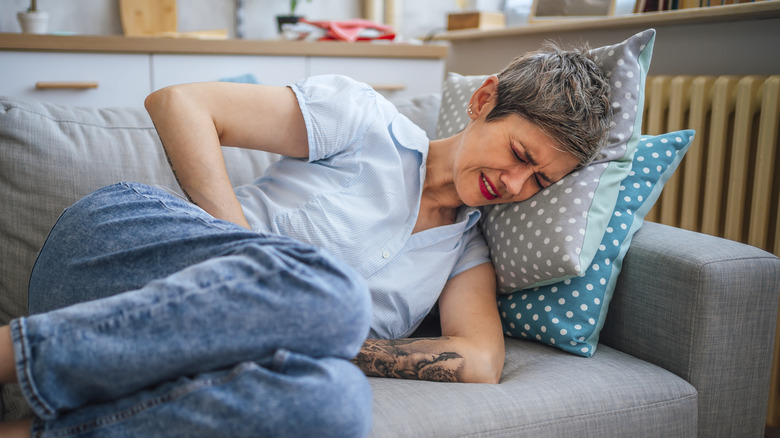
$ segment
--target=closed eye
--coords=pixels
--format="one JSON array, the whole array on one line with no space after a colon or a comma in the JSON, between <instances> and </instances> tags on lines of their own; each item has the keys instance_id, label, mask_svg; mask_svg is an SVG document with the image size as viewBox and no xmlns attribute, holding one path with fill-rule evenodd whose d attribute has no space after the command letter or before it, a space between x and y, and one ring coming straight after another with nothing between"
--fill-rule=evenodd
<instances>
[{"instance_id":1,"label":"closed eye","mask_svg":"<svg viewBox=\"0 0 780 438\"><path fill-rule=\"evenodd\" d=\"M522 158L514 147L511 147L512 153L517 160L523 163L525 163L528 161Z\"/></svg>"},{"instance_id":2,"label":"closed eye","mask_svg":"<svg viewBox=\"0 0 780 438\"><path fill-rule=\"evenodd\" d=\"M529 161L525 159L520 156L520 155L514 147L511 147L512 153L516 159L520 162L525 164ZM536 184L538 187L543 188L545 187L543 183L540 179L540 176L536 173L534 173L534 177L533 180Z\"/></svg>"}]
</instances>

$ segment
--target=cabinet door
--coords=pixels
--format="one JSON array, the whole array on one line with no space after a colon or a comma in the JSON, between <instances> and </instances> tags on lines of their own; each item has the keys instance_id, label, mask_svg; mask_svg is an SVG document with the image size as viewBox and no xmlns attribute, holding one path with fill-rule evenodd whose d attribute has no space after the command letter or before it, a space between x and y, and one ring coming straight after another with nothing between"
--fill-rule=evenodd
<instances>
[{"instance_id":1,"label":"cabinet door","mask_svg":"<svg viewBox=\"0 0 780 438\"><path fill-rule=\"evenodd\" d=\"M444 60L440 59L379 58L318 57L312 57L310 63L310 72L311 76L323 74L343 74L359 81L365 82L374 87L387 97L412 97L441 92L441 85L444 78Z\"/></svg>"},{"instance_id":2,"label":"cabinet door","mask_svg":"<svg viewBox=\"0 0 780 438\"><path fill-rule=\"evenodd\" d=\"M77 106L105 107L114 106L142 106L145 98L150 93L149 54L107 54L64 52L32 52L0 51L0 63L3 67L2 80L0 84L0 95L30 99Z\"/></svg>"},{"instance_id":3,"label":"cabinet door","mask_svg":"<svg viewBox=\"0 0 780 438\"><path fill-rule=\"evenodd\" d=\"M250 75L258 82L265 85L288 85L306 77L306 58L299 56L262 56L240 55L194 55L152 54L153 87L155 90L166 86L183 83L226 80L240 78Z\"/></svg>"}]
</instances>

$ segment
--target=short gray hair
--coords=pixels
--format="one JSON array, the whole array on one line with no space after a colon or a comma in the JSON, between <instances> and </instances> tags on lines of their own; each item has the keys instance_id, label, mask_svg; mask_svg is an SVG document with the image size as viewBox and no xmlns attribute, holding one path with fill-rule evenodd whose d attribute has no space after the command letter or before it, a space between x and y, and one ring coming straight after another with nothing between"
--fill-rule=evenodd
<instances>
[{"instance_id":1,"label":"short gray hair","mask_svg":"<svg viewBox=\"0 0 780 438\"><path fill-rule=\"evenodd\" d=\"M556 141L563 150L575 156L582 167L590 163L606 142L612 115L610 101L611 91L609 81L591 57L586 45L565 50L552 42L546 42L542 49L515 58L498 75L497 97L495 106L486 117L486 121L498 120L511 114L519 115L537 126Z\"/></svg>"}]
</instances>

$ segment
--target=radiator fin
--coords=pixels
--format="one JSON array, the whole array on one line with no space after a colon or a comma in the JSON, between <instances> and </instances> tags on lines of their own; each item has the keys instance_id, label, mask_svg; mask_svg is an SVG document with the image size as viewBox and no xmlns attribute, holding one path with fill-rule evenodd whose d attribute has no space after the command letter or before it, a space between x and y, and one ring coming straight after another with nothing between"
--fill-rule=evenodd
<instances>
[{"instance_id":1,"label":"radiator fin","mask_svg":"<svg viewBox=\"0 0 780 438\"><path fill-rule=\"evenodd\" d=\"M666 185L656 205L647 216L648 220L744 242L780 255L780 218L777 213L780 202L780 176L774 177L780 167L780 157L777 153L780 76L650 76L647 81L643 133L654 135L684 129L696 129L694 141L679 168Z\"/></svg>"}]
</instances>

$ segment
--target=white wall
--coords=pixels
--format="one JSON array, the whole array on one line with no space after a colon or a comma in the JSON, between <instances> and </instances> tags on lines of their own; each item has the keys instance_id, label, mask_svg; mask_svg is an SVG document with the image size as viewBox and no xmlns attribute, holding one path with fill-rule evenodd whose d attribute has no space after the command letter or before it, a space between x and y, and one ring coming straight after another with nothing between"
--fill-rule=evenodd
<instances>
[{"instance_id":1,"label":"white wall","mask_svg":"<svg viewBox=\"0 0 780 438\"><path fill-rule=\"evenodd\" d=\"M38 9L48 12L50 18L49 31L93 35L122 34L119 12L119 0L38 0ZM435 31L442 31L446 26L446 15L450 12L458 11L460 2L456 0L394 0L400 11L396 30L404 39L421 38ZM218 29L228 29L230 35L235 37L235 0L177 0L179 31L192 31ZM244 0L246 11L245 37L251 39L271 39L277 37L275 15L287 12L289 4L287 0ZM327 19L340 20L362 16L362 0L299 0L298 13L310 19ZM25 10L29 4L28 0L0 0L0 32L21 32L15 13ZM472 4L466 1L466 6L490 7L485 0L472 0ZM500 4L500 0L490 0L490 3Z\"/></svg>"}]
</instances>

